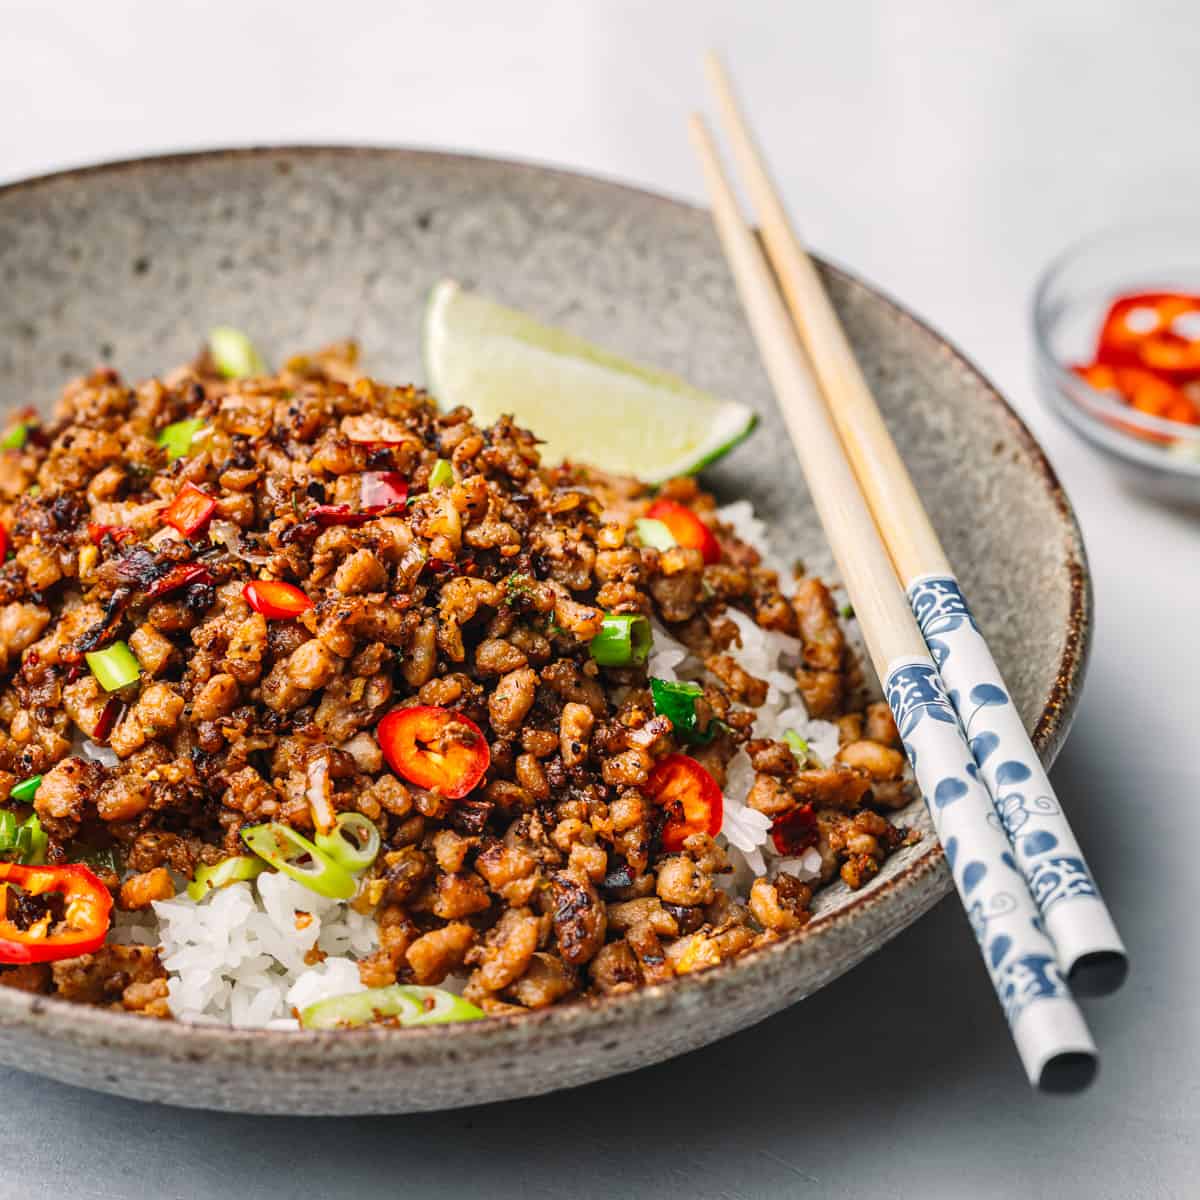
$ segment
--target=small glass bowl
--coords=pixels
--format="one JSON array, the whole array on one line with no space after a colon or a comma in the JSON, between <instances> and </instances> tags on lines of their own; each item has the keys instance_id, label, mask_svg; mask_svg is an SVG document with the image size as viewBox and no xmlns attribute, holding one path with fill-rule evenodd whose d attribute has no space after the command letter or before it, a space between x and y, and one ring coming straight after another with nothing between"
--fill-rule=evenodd
<instances>
[{"instance_id":1,"label":"small glass bowl","mask_svg":"<svg viewBox=\"0 0 1200 1200\"><path fill-rule=\"evenodd\" d=\"M1067 249L1049 265L1037 284L1032 304L1038 390L1048 407L1086 441L1104 454L1129 482L1159 498L1191 505L1200 504L1200 427L1146 415L1111 394L1093 388L1070 369L1072 365L1092 361L1101 323L1112 301L1124 293L1170 291L1200 294L1200 229L1199 225L1169 222L1151 226L1115 228L1088 238Z\"/></svg>"}]
</instances>

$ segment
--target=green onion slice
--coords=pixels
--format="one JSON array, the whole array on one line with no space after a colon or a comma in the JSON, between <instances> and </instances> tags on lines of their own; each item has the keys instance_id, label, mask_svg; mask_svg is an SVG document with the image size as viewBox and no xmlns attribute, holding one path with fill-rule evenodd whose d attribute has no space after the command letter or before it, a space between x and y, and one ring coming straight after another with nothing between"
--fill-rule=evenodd
<instances>
[{"instance_id":1,"label":"green onion slice","mask_svg":"<svg viewBox=\"0 0 1200 1200\"><path fill-rule=\"evenodd\" d=\"M346 869L333 861L308 839L290 827L277 822L271 822L241 830L243 840L250 850L275 868L318 894L337 899L350 899L357 891L357 882ZM298 865L299 861L307 857L309 861L304 865Z\"/></svg>"},{"instance_id":2,"label":"green onion slice","mask_svg":"<svg viewBox=\"0 0 1200 1200\"><path fill-rule=\"evenodd\" d=\"M220 373L227 378L242 378L267 375L267 369L264 361L247 335L234 328L221 326L211 330L208 340L209 352Z\"/></svg>"},{"instance_id":3,"label":"green onion slice","mask_svg":"<svg viewBox=\"0 0 1200 1200\"><path fill-rule=\"evenodd\" d=\"M123 641L119 641L103 650L85 653L85 658L92 673L105 690L111 692L116 691L136 681L140 673L140 664L127 644Z\"/></svg>"},{"instance_id":4,"label":"green onion slice","mask_svg":"<svg viewBox=\"0 0 1200 1200\"><path fill-rule=\"evenodd\" d=\"M783 740L792 750L802 765L808 756L809 748L807 740L803 738L794 730L788 728L783 735Z\"/></svg>"},{"instance_id":5,"label":"green onion slice","mask_svg":"<svg viewBox=\"0 0 1200 1200\"><path fill-rule=\"evenodd\" d=\"M643 545L648 546L660 551L665 551L675 547L678 543L665 523L659 520L650 518L642 518L635 521L635 529Z\"/></svg>"},{"instance_id":6,"label":"green onion slice","mask_svg":"<svg viewBox=\"0 0 1200 1200\"><path fill-rule=\"evenodd\" d=\"M175 422L167 426L158 434L157 443L166 448L168 462L185 456L189 453L192 443L198 433L206 427L204 421L198 418L190 418Z\"/></svg>"},{"instance_id":7,"label":"green onion slice","mask_svg":"<svg viewBox=\"0 0 1200 1200\"><path fill-rule=\"evenodd\" d=\"M266 869L267 864L262 858L245 855L237 855L226 858L212 866L202 865L197 868L194 878L186 887L187 894L194 902L199 902L211 891L223 888L233 883L253 880Z\"/></svg>"},{"instance_id":8,"label":"green onion slice","mask_svg":"<svg viewBox=\"0 0 1200 1200\"><path fill-rule=\"evenodd\" d=\"M42 828L38 816L34 813L17 828L13 848L15 861L24 865L40 865L45 863L49 840Z\"/></svg>"},{"instance_id":9,"label":"green onion slice","mask_svg":"<svg viewBox=\"0 0 1200 1200\"><path fill-rule=\"evenodd\" d=\"M314 841L319 850L336 864L353 873L359 873L369 868L374 862L381 848L381 839L377 827L365 816L356 812L339 813L333 829L325 833L317 832Z\"/></svg>"},{"instance_id":10,"label":"green onion slice","mask_svg":"<svg viewBox=\"0 0 1200 1200\"><path fill-rule=\"evenodd\" d=\"M30 426L28 422L22 422L13 426L0 437L0 450L17 449L23 448L26 442Z\"/></svg>"},{"instance_id":11,"label":"green onion slice","mask_svg":"<svg viewBox=\"0 0 1200 1200\"><path fill-rule=\"evenodd\" d=\"M300 1016L301 1028L315 1030L331 1030L364 1025L383 1019L396 1019L404 1027L477 1020L485 1015L480 1009L445 989L411 985L391 985L318 1001L302 1010Z\"/></svg>"},{"instance_id":12,"label":"green onion slice","mask_svg":"<svg viewBox=\"0 0 1200 1200\"><path fill-rule=\"evenodd\" d=\"M648 619L640 614L605 614L601 629L591 641L589 646L591 655L599 665L616 667L643 664L647 659L652 643L652 633Z\"/></svg>"},{"instance_id":13,"label":"green onion slice","mask_svg":"<svg viewBox=\"0 0 1200 1200\"><path fill-rule=\"evenodd\" d=\"M685 741L707 745L717 733L717 722L710 720L704 730L699 729L695 703L703 694L703 689L698 683L682 681L669 681L651 677L650 682L655 712L669 718L677 734Z\"/></svg>"},{"instance_id":14,"label":"green onion slice","mask_svg":"<svg viewBox=\"0 0 1200 1200\"><path fill-rule=\"evenodd\" d=\"M9 811L3 809L0 813L0 853L8 852L15 848L17 836L17 823L15 815Z\"/></svg>"},{"instance_id":15,"label":"green onion slice","mask_svg":"<svg viewBox=\"0 0 1200 1200\"><path fill-rule=\"evenodd\" d=\"M451 464L448 460L439 458L436 462L429 476L428 485L430 489L448 486L454 483L454 473Z\"/></svg>"},{"instance_id":16,"label":"green onion slice","mask_svg":"<svg viewBox=\"0 0 1200 1200\"><path fill-rule=\"evenodd\" d=\"M42 779L42 775L35 775L20 782L13 787L10 792L10 798L22 803L32 803Z\"/></svg>"}]
</instances>

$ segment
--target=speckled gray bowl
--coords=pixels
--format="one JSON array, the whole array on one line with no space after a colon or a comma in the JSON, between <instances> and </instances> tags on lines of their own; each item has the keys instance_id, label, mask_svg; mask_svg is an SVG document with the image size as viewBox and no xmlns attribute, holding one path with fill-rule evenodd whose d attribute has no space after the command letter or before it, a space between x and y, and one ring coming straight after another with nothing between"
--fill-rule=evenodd
<instances>
[{"instance_id":1,"label":"speckled gray bowl","mask_svg":"<svg viewBox=\"0 0 1200 1200\"><path fill-rule=\"evenodd\" d=\"M0 403L46 402L67 377L104 360L137 377L188 358L212 323L225 322L248 329L270 357L353 333L363 342L372 371L398 380L421 379L418 332L423 297L436 278L448 274L630 354L678 371L704 387L751 403L764 415L761 431L705 477L724 497L747 496L770 518L777 543L817 567L827 562L821 537L705 212L616 184L530 166L404 150L272 149L152 159L60 174L0 188ZM829 889L807 931L708 972L634 994L456 1027L335 1034L240 1032L154 1022L0 989L0 1062L91 1088L182 1105L270 1113L337 1114L428 1110L545 1092L650 1064L735 1032L798 1000L845 972L930 908L952 885L921 808L906 814L927 835L859 893ZM1052 758L1067 729L1082 677L1090 626L1090 595L1084 550L1069 506L1031 435L985 380L935 333L854 278L828 268L834 298L1043 755Z\"/></svg>"}]
</instances>

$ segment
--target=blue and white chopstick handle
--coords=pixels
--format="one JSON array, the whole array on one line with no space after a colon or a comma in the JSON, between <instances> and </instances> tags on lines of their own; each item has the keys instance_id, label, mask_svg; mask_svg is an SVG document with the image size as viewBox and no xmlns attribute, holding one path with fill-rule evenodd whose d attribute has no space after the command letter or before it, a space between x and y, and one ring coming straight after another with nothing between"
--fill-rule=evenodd
<instances>
[{"instance_id":1,"label":"blue and white chopstick handle","mask_svg":"<svg viewBox=\"0 0 1200 1200\"><path fill-rule=\"evenodd\" d=\"M1049 1063L1064 1056L1095 1058L1095 1046L1056 962L1055 951L1013 857L1006 836L994 819L994 810L941 679L931 658L900 658L890 664L884 689L908 756L1030 1081L1039 1085Z\"/></svg>"},{"instance_id":2,"label":"blue and white chopstick handle","mask_svg":"<svg viewBox=\"0 0 1200 1200\"><path fill-rule=\"evenodd\" d=\"M976 764L995 805L994 821L1004 828L1018 867L1040 909L1048 933L1057 947L1061 970L1070 978L1078 965L1090 956L1121 960L1119 971L1107 973L1116 981L1123 976L1125 949L1065 816L988 647L953 575L926 575L909 582L907 597L966 734Z\"/></svg>"}]
</instances>

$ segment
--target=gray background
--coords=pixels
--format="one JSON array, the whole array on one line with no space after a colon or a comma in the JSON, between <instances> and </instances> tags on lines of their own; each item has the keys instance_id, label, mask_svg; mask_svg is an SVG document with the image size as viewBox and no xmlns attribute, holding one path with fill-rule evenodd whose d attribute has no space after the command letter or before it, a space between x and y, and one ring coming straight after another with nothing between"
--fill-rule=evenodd
<instances>
[{"instance_id":1,"label":"gray background","mask_svg":"<svg viewBox=\"0 0 1200 1200\"><path fill-rule=\"evenodd\" d=\"M788 1013L685 1059L567 1094L434 1116L331 1121L229 1117L140 1106L1 1071L0 1197L520 1196L837 1197L1188 1197L1200 1192L1200 975L1196 961L1197 627L1197 524L1120 492L1101 465L1037 407L1029 376L1028 297L1038 268L1070 238L1113 221L1171 210L1196 213L1200 14L1193 3L1073 0L1037 5L921 0L833 5L612 0L551 4L416 0L308 5L4 0L0 97L0 179L144 150L277 141L377 141L448 146L564 163L699 199L701 184L682 130L686 109L704 99L697 58L709 44L726 50L786 191L813 244L903 299L957 341L999 383L1044 441L1081 515L1096 577L1098 624L1087 694L1054 778L1133 953L1134 974L1121 995L1086 1005L1104 1060L1100 1080L1087 1096L1053 1100L1029 1095L957 905L951 900L852 974Z\"/></svg>"}]
</instances>

